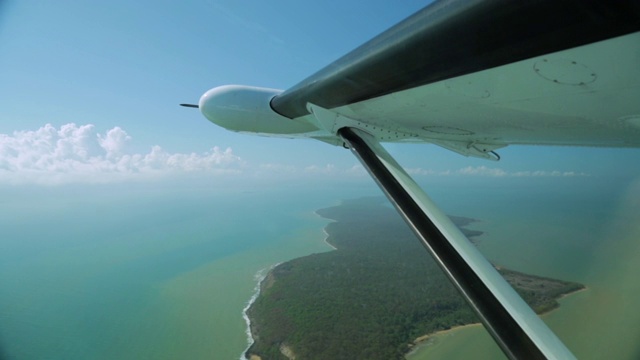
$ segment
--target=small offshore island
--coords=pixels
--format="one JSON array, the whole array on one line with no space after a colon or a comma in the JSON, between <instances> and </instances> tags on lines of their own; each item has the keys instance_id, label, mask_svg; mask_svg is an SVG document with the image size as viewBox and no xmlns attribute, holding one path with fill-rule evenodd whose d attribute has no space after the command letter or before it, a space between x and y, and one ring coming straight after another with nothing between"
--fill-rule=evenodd
<instances>
[{"instance_id":1,"label":"small offshore island","mask_svg":"<svg viewBox=\"0 0 640 360\"><path fill-rule=\"evenodd\" d=\"M376 197L344 201L341 205L316 211L319 215L335 221L326 226L327 240L337 251L314 254L282 263L271 270L261 283L259 296L247 311L254 341L244 356L251 360L328 359L403 359L416 343L425 339L425 335L459 326L478 322L477 318L396 212L385 204L387 199ZM559 306L556 299L564 295L583 289L584 285L525 274L502 268L497 269L537 313L547 312ZM473 242L483 232L463 228L477 220L461 217L450 217Z\"/></svg>"}]
</instances>

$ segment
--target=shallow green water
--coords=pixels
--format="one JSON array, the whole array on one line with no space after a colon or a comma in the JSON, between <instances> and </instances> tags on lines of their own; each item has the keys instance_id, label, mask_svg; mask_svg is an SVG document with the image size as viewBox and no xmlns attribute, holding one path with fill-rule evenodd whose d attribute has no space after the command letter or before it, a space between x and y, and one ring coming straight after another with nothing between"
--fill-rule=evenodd
<instances>
[{"instance_id":1,"label":"shallow green water","mask_svg":"<svg viewBox=\"0 0 640 360\"><path fill-rule=\"evenodd\" d=\"M487 207L466 207L472 213L467 215L485 220L475 227L486 231L479 247L489 258L500 264L518 270L585 283L590 289L562 299L560 308L542 317L579 359L599 359L603 358L636 359L640 357L640 282L636 281L640 269L640 225L636 216L640 213L640 184L632 184L625 189L592 188L588 186L554 192L535 194L524 192L512 192L507 199L518 207L504 205L505 198L494 197L495 202ZM423 346L411 356L410 360L429 359L493 359L504 357L482 327L474 327L455 331L437 338L431 345Z\"/></svg>"}]
</instances>

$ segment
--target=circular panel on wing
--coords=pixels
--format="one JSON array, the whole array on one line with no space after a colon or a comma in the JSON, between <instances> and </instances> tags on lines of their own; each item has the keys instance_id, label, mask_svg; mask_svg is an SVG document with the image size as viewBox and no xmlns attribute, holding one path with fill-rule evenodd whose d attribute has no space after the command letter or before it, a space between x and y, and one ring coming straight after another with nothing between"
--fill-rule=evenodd
<instances>
[{"instance_id":1,"label":"circular panel on wing","mask_svg":"<svg viewBox=\"0 0 640 360\"><path fill-rule=\"evenodd\" d=\"M536 73L543 78L558 84L573 85L584 85L594 82L597 78L596 73L586 66L573 60L563 59L547 59L545 58L535 63L533 68Z\"/></svg>"}]
</instances>

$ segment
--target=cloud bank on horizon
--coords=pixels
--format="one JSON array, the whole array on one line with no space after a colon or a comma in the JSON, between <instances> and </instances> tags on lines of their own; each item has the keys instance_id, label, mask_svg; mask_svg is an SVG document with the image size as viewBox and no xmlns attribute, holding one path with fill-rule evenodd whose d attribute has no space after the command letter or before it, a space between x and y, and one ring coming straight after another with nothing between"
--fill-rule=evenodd
<instances>
[{"instance_id":1,"label":"cloud bank on horizon","mask_svg":"<svg viewBox=\"0 0 640 360\"><path fill-rule=\"evenodd\" d=\"M237 176L264 178L300 176L312 176L364 178L367 172L359 165L343 168L331 164L297 167L292 165L276 163L251 164L235 154L231 148L222 149L217 146L205 153L169 153L157 145L152 146L148 153L131 153L127 147L133 140L123 128L117 126L103 133L98 133L93 124L79 125L70 123L57 128L48 124L36 130L16 131L9 135L0 133L0 184L23 184L56 185L75 183L94 184L116 183L130 181L148 181L187 175L203 175L221 178ZM567 171L527 171L511 172L496 168L478 166L442 171L418 168L406 169L412 176L468 176L501 177L560 177L587 176L587 174Z\"/></svg>"},{"instance_id":2,"label":"cloud bank on horizon","mask_svg":"<svg viewBox=\"0 0 640 360\"><path fill-rule=\"evenodd\" d=\"M407 171L410 175L439 176L472 176L495 177L565 177L588 176L590 175L583 172L567 171L560 171L556 170L550 171L544 171L540 170L532 171L508 171L498 168L492 168L484 166L479 166L473 167L469 166L453 171L449 170L443 171L436 171L428 169L416 168L407 169Z\"/></svg>"},{"instance_id":3,"label":"cloud bank on horizon","mask_svg":"<svg viewBox=\"0 0 640 360\"><path fill-rule=\"evenodd\" d=\"M199 154L168 153L156 144L147 154L131 153L127 152L127 145L133 140L121 127L115 127L102 134L96 132L94 124L79 125L72 123L62 126L58 129L48 124L34 131L16 131L12 135L0 134L0 183L53 185L72 183L107 183L134 180L148 180L170 175L200 172L216 174L237 174L244 165L243 160L234 154L231 148L223 150L216 146L208 152Z\"/></svg>"}]
</instances>

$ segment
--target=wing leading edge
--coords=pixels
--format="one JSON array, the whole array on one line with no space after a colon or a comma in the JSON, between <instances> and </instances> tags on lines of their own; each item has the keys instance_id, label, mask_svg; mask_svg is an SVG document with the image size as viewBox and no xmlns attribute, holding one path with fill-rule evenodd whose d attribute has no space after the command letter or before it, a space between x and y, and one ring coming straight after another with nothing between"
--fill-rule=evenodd
<instances>
[{"instance_id":1,"label":"wing leading edge","mask_svg":"<svg viewBox=\"0 0 640 360\"><path fill-rule=\"evenodd\" d=\"M496 159L492 151L508 145L520 144L625 147L640 147L640 1L561 1L545 0L536 2L486 1L443 1L432 4L289 90L255 89L253 94L245 87L228 87L212 89L201 98L199 105L205 117L229 130L271 136L314 138L337 145L343 143L336 132L340 125L354 127L368 132L383 142L420 142L436 144L465 155ZM312 107L330 110L334 119L333 123L318 119ZM249 115L256 128L246 122Z\"/></svg>"},{"instance_id":2,"label":"wing leading edge","mask_svg":"<svg viewBox=\"0 0 640 360\"><path fill-rule=\"evenodd\" d=\"M290 118L297 118L308 114L307 104L311 103L330 109L421 86L485 70L531 58L605 40L640 31L640 2L615 0L605 2L597 0L563 1L546 0L542 1L456 0L435 2L334 62L273 99L270 104L277 113Z\"/></svg>"},{"instance_id":3,"label":"wing leading edge","mask_svg":"<svg viewBox=\"0 0 640 360\"><path fill-rule=\"evenodd\" d=\"M288 118L314 123L309 104L332 111L385 142L422 142L433 143L466 155L492 158L490 151L512 144L630 147L640 147L640 3L633 1L546 1L529 2L503 1L442 1L432 4L291 88L275 96L269 103L274 111ZM378 136L370 130L373 126L402 136ZM331 134L314 133L308 137L326 137ZM368 124L368 129L353 122Z\"/></svg>"}]
</instances>

